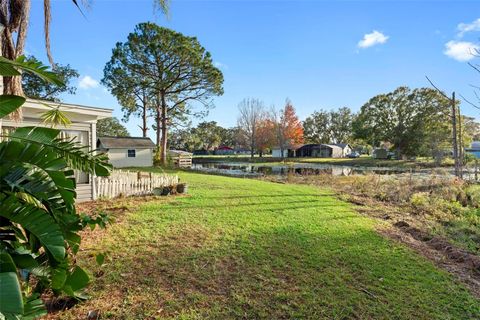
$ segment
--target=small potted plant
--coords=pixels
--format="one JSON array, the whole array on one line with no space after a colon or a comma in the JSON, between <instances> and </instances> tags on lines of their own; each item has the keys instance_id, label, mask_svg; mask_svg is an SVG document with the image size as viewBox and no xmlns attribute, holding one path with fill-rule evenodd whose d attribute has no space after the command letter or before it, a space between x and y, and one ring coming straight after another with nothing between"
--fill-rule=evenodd
<instances>
[{"instance_id":1,"label":"small potted plant","mask_svg":"<svg viewBox=\"0 0 480 320\"><path fill-rule=\"evenodd\" d=\"M176 188L176 192L180 194L186 194L188 190L188 185L185 183L180 183L178 184L177 184Z\"/></svg>"}]
</instances>

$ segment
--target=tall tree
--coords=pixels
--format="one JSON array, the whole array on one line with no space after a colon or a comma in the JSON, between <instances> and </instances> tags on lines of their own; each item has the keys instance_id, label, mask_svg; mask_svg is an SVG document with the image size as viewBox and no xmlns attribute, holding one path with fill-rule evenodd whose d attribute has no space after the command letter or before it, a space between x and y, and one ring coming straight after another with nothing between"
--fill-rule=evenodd
<instances>
[{"instance_id":1,"label":"tall tree","mask_svg":"<svg viewBox=\"0 0 480 320\"><path fill-rule=\"evenodd\" d=\"M1 56L11 60L15 60L24 54L29 22L31 4L31 0L0 0L0 32ZM55 67L50 48L51 1L52 0L43 0L44 28L44 34L46 54L51 65ZM22 87L21 75L4 75L3 80L3 94L9 94L24 95ZM169 4L169 0L153 0L154 8L161 11L165 14L168 14ZM80 3L87 7L89 6L90 0L71 0L74 5L80 10ZM16 119L21 119L21 112L19 108L17 111L9 116ZM39 65L31 66L29 67L39 67Z\"/></svg>"},{"instance_id":2,"label":"tall tree","mask_svg":"<svg viewBox=\"0 0 480 320\"><path fill-rule=\"evenodd\" d=\"M354 117L350 108L346 107L342 107L335 111L330 111L330 142L335 143L350 143L352 139L352 124Z\"/></svg>"},{"instance_id":3,"label":"tall tree","mask_svg":"<svg viewBox=\"0 0 480 320\"><path fill-rule=\"evenodd\" d=\"M227 128L222 130L222 140L221 144L227 146L234 148L238 148L243 144L240 140L241 135L241 131L239 127L233 127L231 128Z\"/></svg>"},{"instance_id":4,"label":"tall tree","mask_svg":"<svg viewBox=\"0 0 480 320\"><path fill-rule=\"evenodd\" d=\"M123 120L128 121L131 116L140 117L142 121L139 126L142 131L142 136L147 138L148 128L148 122L149 112L154 110L154 102L156 98L154 90L151 90L149 82L144 80L143 76L142 76L128 68L119 68L111 61L104 67L104 77L100 82L109 89L113 96L114 95L121 106L124 115ZM157 144L160 144L160 137L158 137Z\"/></svg>"},{"instance_id":5,"label":"tall tree","mask_svg":"<svg viewBox=\"0 0 480 320\"><path fill-rule=\"evenodd\" d=\"M193 105L199 105L207 108L212 106L212 96L223 94L223 76L220 70L214 66L210 53L203 48L195 37L188 37L169 29L161 27L152 23L141 23L135 27L134 32L129 34L128 39L125 43L117 43L113 51L112 57L106 68L113 74L121 71L141 77L154 97L155 125L157 132L157 138L160 142L156 157L162 165L166 165L168 127L173 123L175 117L203 115L206 108L199 111L195 109Z\"/></svg>"},{"instance_id":6,"label":"tall tree","mask_svg":"<svg viewBox=\"0 0 480 320\"><path fill-rule=\"evenodd\" d=\"M79 77L78 71L72 68L69 64L65 65L56 64L53 71L59 80L61 80L64 84L62 87L53 83L46 82L35 74L25 73L22 77L22 84L25 95L30 98L46 100L57 102L60 102L59 96L64 93L71 94L76 94L76 88L71 82ZM26 61L28 63L32 63L37 64L41 62L33 56L29 56Z\"/></svg>"},{"instance_id":7,"label":"tall tree","mask_svg":"<svg viewBox=\"0 0 480 320\"><path fill-rule=\"evenodd\" d=\"M222 138L222 129L214 120L209 122L203 122L199 123L197 127L191 130L191 134L197 137L200 142L199 149L208 150L213 150L219 146L221 142Z\"/></svg>"},{"instance_id":8,"label":"tall tree","mask_svg":"<svg viewBox=\"0 0 480 320\"><path fill-rule=\"evenodd\" d=\"M256 150L261 158L266 151L266 150L272 148L276 141L275 130L275 124L269 116L265 114L258 123L257 128L255 132Z\"/></svg>"},{"instance_id":9,"label":"tall tree","mask_svg":"<svg viewBox=\"0 0 480 320\"><path fill-rule=\"evenodd\" d=\"M284 156L284 152L287 148L296 144L303 143L304 139L304 132L302 124L297 115L291 102L288 98L286 101L285 107L278 112L274 111L273 114L273 129L275 136L275 140L279 147L280 148L282 157Z\"/></svg>"},{"instance_id":10,"label":"tall tree","mask_svg":"<svg viewBox=\"0 0 480 320\"><path fill-rule=\"evenodd\" d=\"M330 119L330 115L326 110L321 110L313 113L311 116L307 117L303 123L304 133L305 140L310 143L322 144L323 143L330 143L330 126L331 124Z\"/></svg>"},{"instance_id":11,"label":"tall tree","mask_svg":"<svg viewBox=\"0 0 480 320\"><path fill-rule=\"evenodd\" d=\"M265 119L265 110L263 102L258 99L251 98L247 98L242 100L238 106L239 111L239 115L237 120L237 124L240 129L241 133L240 139L246 142L246 144L250 150L251 154L251 158L253 158L257 147L257 131L261 122L261 121Z\"/></svg>"},{"instance_id":12,"label":"tall tree","mask_svg":"<svg viewBox=\"0 0 480 320\"><path fill-rule=\"evenodd\" d=\"M353 125L356 137L371 142L373 146L377 146L381 142L388 142L392 144L394 148L400 156L404 155L409 156L419 154L423 144L426 143L429 130L434 130L441 124L448 120L449 101L435 90L427 88L421 88L412 90L406 87L399 87L394 91L386 94L382 94L374 97L362 106L361 110Z\"/></svg>"},{"instance_id":13,"label":"tall tree","mask_svg":"<svg viewBox=\"0 0 480 320\"><path fill-rule=\"evenodd\" d=\"M97 136L124 136L126 137L131 136L130 135L126 127L121 124L117 118L113 117L109 118L102 119L98 121L97 122L96 128Z\"/></svg>"}]
</instances>

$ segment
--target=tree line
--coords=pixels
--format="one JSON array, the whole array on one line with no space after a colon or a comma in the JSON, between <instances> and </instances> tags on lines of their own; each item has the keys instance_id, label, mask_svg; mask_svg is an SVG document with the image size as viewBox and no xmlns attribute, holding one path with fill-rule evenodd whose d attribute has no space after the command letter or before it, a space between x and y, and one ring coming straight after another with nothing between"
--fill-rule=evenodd
<instances>
[{"instance_id":1,"label":"tree line","mask_svg":"<svg viewBox=\"0 0 480 320\"><path fill-rule=\"evenodd\" d=\"M237 126L230 128L223 128L215 122L202 122L196 127L189 127L174 131L171 146L176 149L213 151L220 146L248 149L251 155L255 153L261 155L275 148L280 149L283 156L285 149L294 148L303 143L325 144L348 143L358 151L364 153L369 153L375 148L383 148L396 152L399 157L428 156L440 160L452 150L452 132L449 101L436 90L428 88L419 88L413 89L403 86L389 93L381 94L371 98L356 113L347 107L330 110L321 109L312 113L303 121L299 120L291 101L287 100L283 109L266 108L260 99L244 99L238 106L238 115ZM474 139L480 138L480 125L473 117L461 116L459 120L462 128L462 148L468 147Z\"/></svg>"}]
</instances>

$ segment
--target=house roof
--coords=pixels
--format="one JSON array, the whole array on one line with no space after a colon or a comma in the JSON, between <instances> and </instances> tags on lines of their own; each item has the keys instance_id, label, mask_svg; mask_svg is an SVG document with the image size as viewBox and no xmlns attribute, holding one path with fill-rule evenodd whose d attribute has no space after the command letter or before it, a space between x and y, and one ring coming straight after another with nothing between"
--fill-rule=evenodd
<instances>
[{"instance_id":1,"label":"house roof","mask_svg":"<svg viewBox=\"0 0 480 320\"><path fill-rule=\"evenodd\" d=\"M324 148L337 149L341 149L341 147L337 145L329 144L306 144L299 148L300 149L304 148L306 149L310 148L314 149L319 148L317 149Z\"/></svg>"},{"instance_id":2,"label":"house roof","mask_svg":"<svg viewBox=\"0 0 480 320\"><path fill-rule=\"evenodd\" d=\"M156 147L150 138L136 137L98 137L98 146L106 149L125 148L139 148L152 149Z\"/></svg>"},{"instance_id":3,"label":"house roof","mask_svg":"<svg viewBox=\"0 0 480 320\"><path fill-rule=\"evenodd\" d=\"M83 121L96 120L112 117L112 109L97 107L74 104L54 102L50 101L36 99L32 99L28 98L22 107L26 111L26 115L31 115L35 117L37 114L39 118L41 114L52 107L58 108L68 116L72 121L79 120Z\"/></svg>"},{"instance_id":4,"label":"house roof","mask_svg":"<svg viewBox=\"0 0 480 320\"><path fill-rule=\"evenodd\" d=\"M344 149L348 146L350 145L346 143L336 143L338 144L333 144L335 145L343 149Z\"/></svg>"}]
</instances>

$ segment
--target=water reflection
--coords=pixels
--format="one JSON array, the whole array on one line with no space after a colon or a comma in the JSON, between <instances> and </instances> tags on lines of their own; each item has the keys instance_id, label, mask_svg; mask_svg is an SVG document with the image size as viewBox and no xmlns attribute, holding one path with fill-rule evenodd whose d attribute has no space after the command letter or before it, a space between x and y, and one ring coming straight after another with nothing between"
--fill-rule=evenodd
<instances>
[{"instance_id":1,"label":"water reflection","mask_svg":"<svg viewBox=\"0 0 480 320\"><path fill-rule=\"evenodd\" d=\"M192 170L205 172L239 176L255 176L278 175L296 174L299 175L324 175L347 176L354 174L376 173L377 174L393 174L404 173L408 171L397 168L363 167L342 166L325 164L298 163L289 165L282 164L274 165L257 164L235 163L203 162L205 163L194 163L192 166Z\"/></svg>"}]
</instances>

